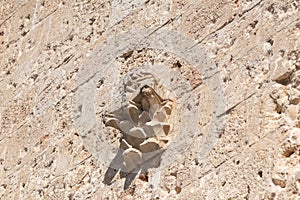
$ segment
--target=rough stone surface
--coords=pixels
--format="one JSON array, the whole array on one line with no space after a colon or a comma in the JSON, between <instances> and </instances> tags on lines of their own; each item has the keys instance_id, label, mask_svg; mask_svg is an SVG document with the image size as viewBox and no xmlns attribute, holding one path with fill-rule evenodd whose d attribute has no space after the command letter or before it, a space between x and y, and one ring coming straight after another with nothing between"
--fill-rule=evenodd
<instances>
[{"instance_id":1,"label":"rough stone surface","mask_svg":"<svg viewBox=\"0 0 300 200\"><path fill-rule=\"evenodd\" d=\"M175 0L113 1L97 0L35 0L4 1L0 2L0 199L242 199L300 199L300 0L238 0L234 1L216 0L211 1ZM141 86L156 78L153 87L159 96L173 101L171 125L167 146L159 159L159 166L148 168L142 173L131 173L108 171L118 156L119 147L131 145L122 143L122 131L105 126L104 115L119 108L137 92L137 88L123 88L128 84L130 73L144 73ZM135 149L126 154L129 163L135 163L140 155ZM150 138L145 149L151 149L154 144L160 143ZM166 89L158 92L154 87ZM112 176L110 181L105 181L108 175Z\"/></svg>"}]
</instances>

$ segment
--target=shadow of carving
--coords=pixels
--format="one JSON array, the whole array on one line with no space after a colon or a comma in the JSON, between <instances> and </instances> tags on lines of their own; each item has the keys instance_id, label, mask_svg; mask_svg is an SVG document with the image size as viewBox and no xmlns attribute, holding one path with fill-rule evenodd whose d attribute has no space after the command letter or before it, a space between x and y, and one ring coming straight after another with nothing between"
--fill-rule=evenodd
<instances>
[{"instance_id":1,"label":"shadow of carving","mask_svg":"<svg viewBox=\"0 0 300 200\"><path fill-rule=\"evenodd\" d=\"M161 156L165 150L170 138L171 126L170 121L170 117L173 107L173 101L169 99L164 99L157 94L154 89L147 85L144 85L133 99L129 101L127 105L107 114L104 120L105 126L118 129L123 134L119 140L120 144L119 149L107 170L103 182L108 185L112 184L114 179L119 172L121 178L125 178L124 189L127 189L138 174L146 174L149 168L156 168L160 166Z\"/></svg>"},{"instance_id":2,"label":"shadow of carving","mask_svg":"<svg viewBox=\"0 0 300 200\"><path fill-rule=\"evenodd\" d=\"M137 166L136 168L129 172L127 171L126 166L124 166L123 151L119 150L117 154L114 158L107 170L103 181L104 184L111 185L113 182L113 180L118 173L120 174L120 178L125 178L125 181L123 189L125 190L128 189L132 182L138 174L142 174L146 175L149 168L155 168L159 167L162 153L165 151L163 150L147 161L141 165Z\"/></svg>"}]
</instances>

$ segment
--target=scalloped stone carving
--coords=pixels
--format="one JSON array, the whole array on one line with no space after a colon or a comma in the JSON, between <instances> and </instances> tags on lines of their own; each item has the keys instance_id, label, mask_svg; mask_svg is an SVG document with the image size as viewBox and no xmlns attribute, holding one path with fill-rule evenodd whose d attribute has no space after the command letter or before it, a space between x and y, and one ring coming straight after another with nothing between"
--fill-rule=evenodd
<instances>
[{"instance_id":1,"label":"scalloped stone carving","mask_svg":"<svg viewBox=\"0 0 300 200\"><path fill-rule=\"evenodd\" d=\"M170 139L170 133L172 128L171 123L171 118L172 110L174 107L174 102L169 99L164 99L156 93L154 89L148 85L140 87L138 94L127 103L128 104L106 115L106 120L105 125L115 128L121 131L122 135L120 139L120 147L123 151L124 166L126 166L126 170L131 171L149 161L157 155L163 152Z\"/></svg>"}]
</instances>

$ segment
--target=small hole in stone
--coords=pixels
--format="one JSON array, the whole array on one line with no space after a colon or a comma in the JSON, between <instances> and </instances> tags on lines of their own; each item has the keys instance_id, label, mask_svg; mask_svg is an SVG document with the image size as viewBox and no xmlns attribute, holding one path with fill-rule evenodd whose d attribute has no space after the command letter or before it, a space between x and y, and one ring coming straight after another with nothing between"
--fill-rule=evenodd
<instances>
[{"instance_id":1,"label":"small hole in stone","mask_svg":"<svg viewBox=\"0 0 300 200\"><path fill-rule=\"evenodd\" d=\"M34 74L30 77L35 81L37 79L38 75L39 74Z\"/></svg>"},{"instance_id":2,"label":"small hole in stone","mask_svg":"<svg viewBox=\"0 0 300 200\"><path fill-rule=\"evenodd\" d=\"M188 110L191 110L192 108L192 107L189 103L187 106Z\"/></svg>"},{"instance_id":3,"label":"small hole in stone","mask_svg":"<svg viewBox=\"0 0 300 200\"><path fill-rule=\"evenodd\" d=\"M133 50L131 50L127 52L120 56L121 57L125 59L126 61L130 56L131 58L132 53L133 55Z\"/></svg>"},{"instance_id":4,"label":"small hole in stone","mask_svg":"<svg viewBox=\"0 0 300 200\"><path fill-rule=\"evenodd\" d=\"M258 171L258 175L262 178L263 173L260 169L260 171Z\"/></svg>"},{"instance_id":5,"label":"small hole in stone","mask_svg":"<svg viewBox=\"0 0 300 200\"><path fill-rule=\"evenodd\" d=\"M181 68L182 66L182 64L178 61L172 65L176 68Z\"/></svg>"},{"instance_id":6,"label":"small hole in stone","mask_svg":"<svg viewBox=\"0 0 300 200\"><path fill-rule=\"evenodd\" d=\"M221 185L223 186L221 187L224 187L226 183L226 181L223 181Z\"/></svg>"},{"instance_id":7,"label":"small hole in stone","mask_svg":"<svg viewBox=\"0 0 300 200\"><path fill-rule=\"evenodd\" d=\"M272 47L274 43L275 42L271 39L267 40L267 42L271 44Z\"/></svg>"},{"instance_id":8,"label":"small hole in stone","mask_svg":"<svg viewBox=\"0 0 300 200\"><path fill-rule=\"evenodd\" d=\"M100 79L96 85L97 88L99 88L103 85L104 81L103 79Z\"/></svg>"},{"instance_id":9,"label":"small hole in stone","mask_svg":"<svg viewBox=\"0 0 300 200\"><path fill-rule=\"evenodd\" d=\"M170 175L176 177L177 177L177 171L175 172L171 172Z\"/></svg>"},{"instance_id":10,"label":"small hole in stone","mask_svg":"<svg viewBox=\"0 0 300 200\"><path fill-rule=\"evenodd\" d=\"M22 34L21 32L21 36L25 37L24 36L28 33L28 31L26 32L25 30Z\"/></svg>"},{"instance_id":11,"label":"small hole in stone","mask_svg":"<svg viewBox=\"0 0 300 200\"><path fill-rule=\"evenodd\" d=\"M140 174L139 177L139 179L143 181L148 182L148 176L145 174Z\"/></svg>"},{"instance_id":12,"label":"small hole in stone","mask_svg":"<svg viewBox=\"0 0 300 200\"><path fill-rule=\"evenodd\" d=\"M293 154L294 154L297 149L295 148L297 147L288 147L290 148L286 148L283 153L283 156L288 157L289 157Z\"/></svg>"},{"instance_id":13,"label":"small hole in stone","mask_svg":"<svg viewBox=\"0 0 300 200\"><path fill-rule=\"evenodd\" d=\"M179 194L181 192L182 188L177 186L175 188L176 193Z\"/></svg>"},{"instance_id":14,"label":"small hole in stone","mask_svg":"<svg viewBox=\"0 0 300 200\"><path fill-rule=\"evenodd\" d=\"M282 108L283 110L282 106L281 106L277 104L276 105L276 109L275 109L278 114L281 114L282 112Z\"/></svg>"}]
</instances>

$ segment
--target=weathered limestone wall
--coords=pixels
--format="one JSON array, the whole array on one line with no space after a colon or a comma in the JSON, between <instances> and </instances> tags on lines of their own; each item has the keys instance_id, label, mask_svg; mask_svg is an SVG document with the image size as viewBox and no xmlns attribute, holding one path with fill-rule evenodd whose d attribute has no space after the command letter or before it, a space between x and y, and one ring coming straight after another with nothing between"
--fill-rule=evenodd
<instances>
[{"instance_id":1,"label":"weathered limestone wall","mask_svg":"<svg viewBox=\"0 0 300 200\"><path fill-rule=\"evenodd\" d=\"M135 0L127 1L83 0L35 0L3 0L0 5L0 199L296 199L300 198L300 18L300 0L248 0L240 1L214 0L210 1L174 0ZM158 94L155 98L143 96L139 89L148 84ZM131 120L135 115L139 130L132 131ZM126 133L139 135L137 142L125 137ZM147 153L151 151L163 151L153 160ZM166 115L165 102L172 102L170 114ZM125 105L129 112L111 113ZM147 123L144 119L158 119L160 125ZM140 161L147 157L152 165L143 165ZM137 168L129 174L124 167L131 170L132 166ZM144 131L146 124L150 131ZM152 137L146 142L144 137ZM160 135L163 129L165 135Z\"/></svg>"}]
</instances>

